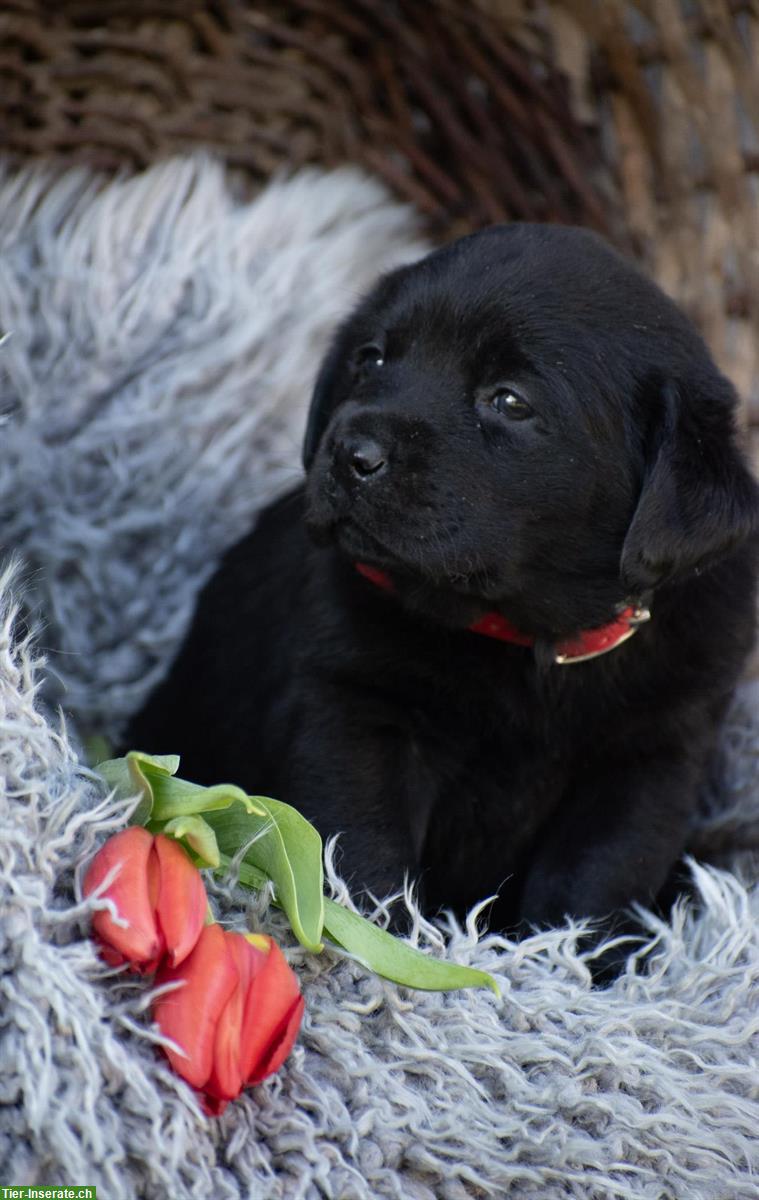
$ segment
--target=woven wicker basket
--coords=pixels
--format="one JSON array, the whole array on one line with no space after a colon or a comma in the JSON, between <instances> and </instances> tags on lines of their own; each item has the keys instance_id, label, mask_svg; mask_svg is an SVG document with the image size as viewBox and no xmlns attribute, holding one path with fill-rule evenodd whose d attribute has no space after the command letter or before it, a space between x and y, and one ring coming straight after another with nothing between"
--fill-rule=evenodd
<instances>
[{"instance_id":1,"label":"woven wicker basket","mask_svg":"<svg viewBox=\"0 0 759 1200\"><path fill-rule=\"evenodd\" d=\"M602 130L606 161L614 167L626 226L638 254L662 285L682 302L703 331L715 355L746 398L747 416L759 427L759 6L750 0L703 0L691 3L676 0L557 0L546 8L557 62L572 80L573 108Z\"/></svg>"},{"instance_id":2,"label":"woven wicker basket","mask_svg":"<svg viewBox=\"0 0 759 1200\"><path fill-rule=\"evenodd\" d=\"M0 17L0 132L8 152L19 158L57 155L110 168L136 167L190 146L210 145L256 185L277 169L307 163L359 162L384 178L397 194L416 203L435 237L455 235L491 222L513 218L590 224L636 255L698 321L717 357L746 398L746 413L759 426L759 206L759 16L756 3L719 0L543 0L204 0L5 0Z\"/></svg>"}]
</instances>

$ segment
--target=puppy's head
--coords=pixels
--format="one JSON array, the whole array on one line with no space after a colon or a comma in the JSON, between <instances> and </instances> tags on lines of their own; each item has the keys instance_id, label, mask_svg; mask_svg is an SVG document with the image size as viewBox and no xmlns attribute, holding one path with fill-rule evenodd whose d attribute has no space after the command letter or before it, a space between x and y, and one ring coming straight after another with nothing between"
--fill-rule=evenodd
<instances>
[{"instance_id":1,"label":"puppy's head","mask_svg":"<svg viewBox=\"0 0 759 1200\"><path fill-rule=\"evenodd\" d=\"M722 556L757 525L757 489L733 441L734 390L715 368L697 332L660 290L594 235L577 229L517 224L485 231L457 242L384 278L339 331L318 376L304 444L309 525L316 539L333 539L346 556L390 571L400 594L450 597L454 624L497 605L529 631L550 636L607 619L615 606Z\"/></svg>"}]
</instances>

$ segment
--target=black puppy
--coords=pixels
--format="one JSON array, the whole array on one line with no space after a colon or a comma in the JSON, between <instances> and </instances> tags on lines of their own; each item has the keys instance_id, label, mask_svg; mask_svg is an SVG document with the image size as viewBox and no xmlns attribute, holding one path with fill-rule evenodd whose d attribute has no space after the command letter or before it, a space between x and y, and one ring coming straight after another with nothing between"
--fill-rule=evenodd
<instances>
[{"instance_id":1,"label":"black puppy","mask_svg":"<svg viewBox=\"0 0 759 1200\"><path fill-rule=\"evenodd\" d=\"M734 441L735 395L689 322L659 290L594 235L568 228L512 224L468 237L386 277L339 330L317 380L305 443L306 486L266 510L253 533L230 552L202 595L195 624L169 676L129 731L129 744L152 752L181 752L183 775L208 783L225 779L294 804L326 834L341 832L343 873L380 894L418 876L427 906L463 908L500 888L499 924L560 922L565 914L601 916L658 895L682 851L720 715L753 641L757 487Z\"/></svg>"}]
</instances>

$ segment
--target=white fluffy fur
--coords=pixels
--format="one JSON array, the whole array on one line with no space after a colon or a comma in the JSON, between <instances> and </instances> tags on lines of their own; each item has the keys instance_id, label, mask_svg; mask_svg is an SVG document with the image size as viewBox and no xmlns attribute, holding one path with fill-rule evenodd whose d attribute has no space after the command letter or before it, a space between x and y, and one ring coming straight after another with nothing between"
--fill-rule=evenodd
<instances>
[{"instance_id":1,"label":"white fluffy fur","mask_svg":"<svg viewBox=\"0 0 759 1200\"><path fill-rule=\"evenodd\" d=\"M301 429L316 368L334 326L380 273L421 253L412 217L372 180L349 168L329 175L310 170L271 185L250 204L235 202L219 164L196 158L171 162L104 188L83 170L70 172L54 185L45 168L0 180L0 331L6 332L0 380L0 413L7 413L0 478L5 544L24 548L48 630L51 665L66 686L63 702L85 727L109 734L144 699L186 626L198 588L226 546L248 529L259 506L298 475Z\"/></svg>"},{"instance_id":2,"label":"white fluffy fur","mask_svg":"<svg viewBox=\"0 0 759 1200\"><path fill-rule=\"evenodd\" d=\"M468 927L414 921L419 945L490 970L502 980L502 1003L485 991L445 995L410 993L377 980L333 951L314 958L292 944L279 914L229 888L218 888L218 910L224 922L265 922L285 940L307 996L307 1014L300 1043L282 1073L209 1123L154 1049L144 984L107 972L87 941L87 909L76 901L76 873L101 836L123 823L127 807L107 800L40 703L41 670L33 643L12 638L12 597L24 590L46 623L43 639L59 679L58 696L82 728L112 731L139 702L175 649L199 586L225 546L248 526L261 502L293 478L308 389L329 328L378 272L419 252L410 215L358 172L308 173L274 184L251 203L235 201L217 164L194 159L167 163L139 177L108 184L78 171L57 179L41 170L0 179L0 327L12 334L0 351L0 406L6 415L0 476L4 539L26 560L25 588L6 571L0 627L0 1183L95 1183L108 1200L163 1196L265 1200L463 1200L468 1197L600 1200L754 1200L759 1172L759 895L743 858L744 883L728 871L696 867L702 909L678 911L672 928L651 922L657 950L647 971L631 969L608 992L593 991L571 928L535 936L518 946ZM700 838L717 831L725 867L759 830L757 697L746 690L731 714L720 777Z\"/></svg>"}]
</instances>

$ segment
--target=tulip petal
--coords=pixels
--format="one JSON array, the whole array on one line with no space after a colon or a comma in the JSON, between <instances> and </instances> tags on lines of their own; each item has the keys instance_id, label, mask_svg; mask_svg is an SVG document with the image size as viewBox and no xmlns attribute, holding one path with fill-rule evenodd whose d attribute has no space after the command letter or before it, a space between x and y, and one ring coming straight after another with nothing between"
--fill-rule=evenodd
<instances>
[{"instance_id":1,"label":"tulip petal","mask_svg":"<svg viewBox=\"0 0 759 1200\"><path fill-rule=\"evenodd\" d=\"M268 952L248 942L253 971L247 994L243 1022L242 1042L243 1048L242 1064L243 1078L248 1083L258 1082L280 1066L289 1052L295 1039L303 1009L298 980L276 943L270 938L265 938L269 945ZM276 1057L276 1066L270 1066Z\"/></svg>"},{"instance_id":2,"label":"tulip petal","mask_svg":"<svg viewBox=\"0 0 759 1200\"><path fill-rule=\"evenodd\" d=\"M162 940L150 900L148 878L148 864L153 842L153 836L141 826L133 826L110 838L96 855L85 876L82 890L85 896L90 895L117 866L118 870L103 895L113 901L120 917L128 922L126 927L116 924L107 909L98 910L93 916L93 927L107 954L107 961L113 965L126 961L141 969L152 970L162 949Z\"/></svg>"},{"instance_id":3,"label":"tulip petal","mask_svg":"<svg viewBox=\"0 0 759 1200\"><path fill-rule=\"evenodd\" d=\"M300 996L278 1030L274 1033L266 1050L261 1056L255 1069L247 1081L248 1086L256 1085L272 1074L279 1070L288 1056L295 1042L301 1023L305 1005L304 998Z\"/></svg>"},{"instance_id":4,"label":"tulip petal","mask_svg":"<svg viewBox=\"0 0 759 1200\"><path fill-rule=\"evenodd\" d=\"M177 841L159 833L154 839L154 850L159 864L159 882L156 909L157 921L165 942L167 955L172 966L177 966L191 953L203 929L207 907L207 897L201 875Z\"/></svg>"},{"instance_id":5,"label":"tulip petal","mask_svg":"<svg viewBox=\"0 0 759 1200\"><path fill-rule=\"evenodd\" d=\"M217 1025L224 1008L237 985L238 977L234 959L227 947L222 929L216 923L204 927L192 952L178 967L170 967L167 962L159 971L155 981L159 985L182 980L183 986L159 997L154 1006L154 1016L162 1032L184 1050L186 1058L167 1047L163 1047L174 1070L195 1088L203 1089L211 1074Z\"/></svg>"},{"instance_id":6,"label":"tulip petal","mask_svg":"<svg viewBox=\"0 0 759 1200\"><path fill-rule=\"evenodd\" d=\"M225 943L234 960L238 978L236 987L226 1004L217 1023L211 1074L204 1088L206 1094L220 1100L227 1101L238 1096L246 1081L241 1069L243 1017L246 997L254 967L245 938L240 934L228 931L225 935Z\"/></svg>"}]
</instances>

